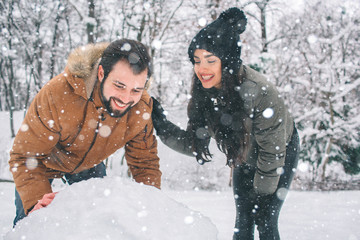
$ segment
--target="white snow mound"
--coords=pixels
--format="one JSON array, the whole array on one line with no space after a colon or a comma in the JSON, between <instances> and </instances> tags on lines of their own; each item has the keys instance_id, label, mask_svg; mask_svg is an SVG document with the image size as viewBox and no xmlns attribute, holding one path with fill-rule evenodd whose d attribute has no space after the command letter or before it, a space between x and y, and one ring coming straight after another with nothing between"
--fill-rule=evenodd
<instances>
[{"instance_id":1,"label":"white snow mound","mask_svg":"<svg viewBox=\"0 0 360 240\"><path fill-rule=\"evenodd\" d=\"M71 185L60 191L48 207L35 211L18 223L15 228L5 236L3 240L20 239L33 240L58 239L77 239L92 239L153 240L186 240L190 239L207 240L217 239L217 229L210 219L172 199L154 187L136 183L130 180L117 177L106 177L102 179L92 179Z\"/></svg>"}]
</instances>

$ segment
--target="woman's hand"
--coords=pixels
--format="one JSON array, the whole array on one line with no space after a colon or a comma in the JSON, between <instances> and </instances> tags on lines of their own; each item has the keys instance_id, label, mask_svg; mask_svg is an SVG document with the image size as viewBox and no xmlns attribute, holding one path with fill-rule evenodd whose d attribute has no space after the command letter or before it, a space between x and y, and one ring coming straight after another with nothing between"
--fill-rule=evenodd
<instances>
[{"instance_id":1,"label":"woman's hand","mask_svg":"<svg viewBox=\"0 0 360 240\"><path fill-rule=\"evenodd\" d=\"M158 101L153 97L151 97L153 101L153 106L152 115L151 115L154 127L156 130L158 135L161 135L164 130L164 124L168 121L164 112L166 111L162 108L162 107L159 101Z\"/></svg>"}]
</instances>

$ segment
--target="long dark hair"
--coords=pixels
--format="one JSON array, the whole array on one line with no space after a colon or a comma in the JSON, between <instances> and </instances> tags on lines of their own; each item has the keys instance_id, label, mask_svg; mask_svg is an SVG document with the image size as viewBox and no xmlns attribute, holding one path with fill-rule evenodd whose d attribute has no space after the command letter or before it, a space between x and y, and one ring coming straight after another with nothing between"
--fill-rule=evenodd
<instances>
[{"instance_id":1,"label":"long dark hair","mask_svg":"<svg viewBox=\"0 0 360 240\"><path fill-rule=\"evenodd\" d=\"M232 166L244 163L247 155L250 135L250 131L246 126L245 122L248 117L244 110L244 104L239 93L240 85L243 81L243 77L238 70L232 74L227 67L222 67L222 80L221 89L212 88L208 89L203 88L201 83L196 74L194 74L191 91L192 97L188 106L188 118L189 116L188 129L193 133L193 138L192 147L199 164L210 160L211 155L209 149L209 144L211 135L213 133L219 150L226 154L227 158L227 165Z\"/></svg>"}]
</instances>

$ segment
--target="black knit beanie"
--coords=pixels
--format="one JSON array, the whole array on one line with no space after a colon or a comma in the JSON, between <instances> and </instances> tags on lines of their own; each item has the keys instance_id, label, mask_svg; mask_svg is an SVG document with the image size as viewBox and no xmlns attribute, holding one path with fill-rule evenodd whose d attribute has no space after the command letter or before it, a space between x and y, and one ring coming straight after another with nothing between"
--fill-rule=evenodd
<instances>
[{"instance_id":1,"label":"black knit beanie","mask_svg":"<svg viewBox=\"0 0 360 240\"><path fill-rule=\"evenodd\" d=\"M229 8L229 9L221 13L219 17L209 25L202 29L200 31L192 40L188 49L188 54L191 62L194 64L194 53L196 49L203 49L214 54L215 56L219 57L222 63L222 67L229 71L232 74L239 70L242 62L240 57L241 53L241 47L240 34L244 32L247 24L247 19L243 11L237 8Z\"/></svg>"}]
</instances>

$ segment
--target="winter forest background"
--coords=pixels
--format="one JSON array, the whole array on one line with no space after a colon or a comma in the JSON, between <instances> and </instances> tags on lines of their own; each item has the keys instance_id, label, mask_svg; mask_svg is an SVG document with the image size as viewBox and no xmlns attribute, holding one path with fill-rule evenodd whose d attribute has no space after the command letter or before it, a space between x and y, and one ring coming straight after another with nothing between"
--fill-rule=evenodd
<instances>
[{"instance_id":1,"label":"winter forest background","mask_svg":"<svg viewBox=\"0 0 360 240\"><path fill-rule=\"evenodd\" d=\"M161 101L170 119L186 127L186 106L188 101L192 74L192 67L186 53L190 40L200 29L213 20L226 8L236 6L244 10L248 18L247 30L242 34L242 58L244 63L267 75L280 91L294 117L301 136L302 150L294 188L306 190L311 189L360 189L360 87L360 2L356 0L336 1L237 0L90 0L86 1L22 0L0 0L0 110L2 123L9 126L9 134L0 136L0 179L12 180L8 170L9 148L26 110L34 96L48 80L63 71L69 52L76 47L85 44L125 38L137 39L148 46L153 60L154 78L149 93ZM183 186L205 189L216 189L225 187L229 179L229 171L221 154L215 154L216 164L197 165L194 160L164 160L164 183L172 187ZM121 151L107 160L108 168L126 172ZM211 152L216 152L215 146Z\"/></svg>"}]
</instances>

